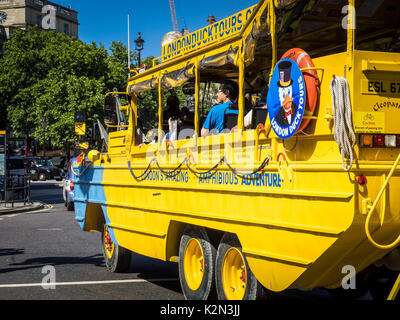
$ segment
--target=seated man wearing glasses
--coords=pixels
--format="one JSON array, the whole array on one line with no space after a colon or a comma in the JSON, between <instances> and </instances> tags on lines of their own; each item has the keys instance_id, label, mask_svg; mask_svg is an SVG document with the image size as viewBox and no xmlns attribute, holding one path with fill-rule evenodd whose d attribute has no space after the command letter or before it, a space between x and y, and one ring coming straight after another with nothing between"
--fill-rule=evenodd
<instances>
[{"instance_id":1,"label":"seated man wearing glasses","mask_svg":"<svg viewBox=\"0 0 400 320\"><path fill-rule=\"evenodd\" d=\"M237 91L238 93L237 85L233 82L227 82L221 84L219 90L217 94L217 98L218 104L212 107L208 114L206 119L201 130L201 136L203 137L209 135L211 131L215 131L218 135L223 129L224 123L224 115L226 114L233 113L238 114L238 110L234 110L228 109L234 102L237 98Z\"/></svg>"}]
</instances>

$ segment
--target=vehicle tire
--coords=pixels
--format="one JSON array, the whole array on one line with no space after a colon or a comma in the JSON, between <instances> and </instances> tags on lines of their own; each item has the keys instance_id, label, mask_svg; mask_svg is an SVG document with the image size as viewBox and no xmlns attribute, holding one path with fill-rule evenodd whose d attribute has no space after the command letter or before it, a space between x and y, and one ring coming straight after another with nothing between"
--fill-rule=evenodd
<instances>
[{"instance_id":1,"label":"vehicle tire","mask_svg":"<svg viewBox=\"0 0 400 320\"><path fill-rule=\"evenodd\" d=\"M368 289L366 281L366 274L365 272L361 272L356 274L355 279L355 287L354 289L348 288L350 289L345 289L341 286L337 288L333 289L327 289L328 292L333 298L338 299L348 300L352 301L357 300L361 298L368 293Z\"/></svg>"},{"instance_id":2,"label":"vehicle tire","mask_svg":"<svg viewBox=\"0 0 400 320\"><path fill-rule=\"evenodd\" d=\"M372 297L378 301L383 301L387 299L390 293L392 288L394 285L399 273L395 271L390 270L384 266L378 268L371 273L368 279L367 285Z\"/></svg>"},{"instance_id":3,"label":"vehicle tire","mask_svg":"<svg viewBox=\"0 0 400 320\"><path fill-rule=\"evenodd\" d=\"M40 173L39 177L39 181L46 181L46 174L42 173Z\"/></svg>"},{"instance_id":4,"label":"vehicle tire","mask_svg":"<svg viewBox=\"0 0 400 320\"><path fill-rule=\"evenodd\" d=\"M64 195L64 206L67 207L68 207L67 196L66 192Z\"/></svg>"},{"instance_id":5,"label":"vehicle tire","mask_svg":"<svg viewBox=\"0 0 400 320\"><path fill-rule=\"evenodd\" d=\"M239 240L234 234L226 233L222 238L217 250L216 263L216 275L215 279L217 295L219 300L256 300L262 298L265 292L263 286L258 281L250 269L241 247Z\"/></svg>"},{"instance_id":6,"label":"vehicle tire","mask_svg":"<svg viewBox=\"0 0 400 320\"><path fill-rule=\"evenodd\" d=\"M74 209L74 202L70 201L71 202L67 202L67 210L69 211L73 211Z\"/></svg>"},{"instance_id":7,"label":"vehicle tire","mask_svg":"<svg viewBox=\"0 0 400 320\"><path fill-rule=\"evenodd\" d=\"M195 226L187 226L181 238L179 250L179 275L182 291L187 300L201 300L214 299L216 296L215 292L214 273L216 250L210 240L206 230L204 228Z\"/></svg>"},{"instance_id":8,"label":"vehicle tire","mask_svg":"<svg viewBox=\"0 0 400 320\"><path fill-rule=\"evenodd\" d=\"M111 238L109 232L108 227L104 222L102 230L102 250L107 270L114 273L124 272L129 268L131 257L131 251L128 250L114 243Z\"/></svg>"}]
</instances>

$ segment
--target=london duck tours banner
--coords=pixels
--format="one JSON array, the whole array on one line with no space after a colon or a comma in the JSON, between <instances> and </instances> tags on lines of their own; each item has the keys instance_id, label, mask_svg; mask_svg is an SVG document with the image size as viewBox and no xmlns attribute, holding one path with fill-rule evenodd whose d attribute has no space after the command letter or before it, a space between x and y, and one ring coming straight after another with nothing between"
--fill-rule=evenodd
<instances>
[{"instance_id":1,"label":"london duck tours banner","mask_svg":"<svg viewBox=\"0 0 400 320\"><path fill-rule=\"evenodd\" d=\"M283 139L287 139L293 136L298 130L303 117L306 100L306 91L304 79L301 71L298 65L291 59L280 60L274 70L270 83L267 99L268 112L272 127L277 136Z\"/></svg>"}]
</instances>

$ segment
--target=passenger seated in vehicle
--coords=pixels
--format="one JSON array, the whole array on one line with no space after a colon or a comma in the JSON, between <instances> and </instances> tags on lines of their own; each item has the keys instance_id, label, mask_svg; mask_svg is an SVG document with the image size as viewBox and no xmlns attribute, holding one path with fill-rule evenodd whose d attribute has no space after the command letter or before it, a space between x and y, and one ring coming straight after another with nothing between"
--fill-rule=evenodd
<instances>
[{"instance_id":1,"label":"passenger seated in vehicle","mask_svg":"<svg viewBox=\"0 0 400 320\"><path fill-rule=\"evenodd\" d=\"M233 103L235 104L229 106L225 111L224 120L224 127L223 132L227 132L226 133L231 131L235 128L237 129L238 118L238 114L234 113L229 113L230 110L239 110L239 108L237 102ZM244 97L245 103L245 113L249 112L252 108L252 106L248 98Z\"/></svg>"},{"instance_id":2,"label":"passenger seated in vehicle","mask_svg":"<svg viewBox=\"0 0 400 320\"><path fill-rule=\"evenodd\" d=\"M178 140L183 140L192 138L194 135L194 113L190 112L188 108L184 106L181 110L181 119L180 117L181 122L179 123L178 124Z\"/></svg>"},{"instance_id":3,"label":"passenger seated in vehicle","mask_svg":"<svg viewBox=\"0 0 400 320\"><path fill-rule=\"evenodd\" d=\"M167 107L165 111L163 111L163 130L166 131L170 128L168 128L168 123L170 118L176 119L180 118L181 114L181 112L179 106L180 102L177 96L173 95L172 95L167 98Z\"/></svg>"},{"instance_id":4,"label":"passenger seated in vehicle","mask_svg":"<svg viewBox=\"0 0 400 320\"><path fill-rule=\"evenodd\" d=\"M168 139L171 141L177 140L178 136L178 129L182 124L182 114L179 108L179 99L174 95L172 95L167 98L167 110L164 111L163 116L163 129L168 130L167 134L163 137L163 142ZM167 125L165 125L165 120L167 120Z\"/></svg>"},{"instance_id":5,"label":"passenger seated in vehicle","mask_svg":"<svg viewBox=\"0 0 400 320\"><path fill-rule=\"evenodd\" d=\"M256 114L259 109L265 109L265 112L262 114L266 114L267 110L267 103L266 105L268 90L268 86L265 86L261 93L261 96L259 100L254 107L250 109L246 106L245 110L245 111L249 110L244 118L244 129L248 129L253 128L254 130L258 123L256 124L254 123L256 119L257 114ZM237 131L237 125L230 130L233 131ZM244 105L247 105L248 100L247 98ZM263 122L264 125L266 119L266 117Z\"/></svg>"},{"instance_id":6,"label":"passenger seated in vehicle","mask_svg":"<svg viewBox=\"0 0 400 320\"><path fill-rule=\"evenodd\" d=\"M181 116L184 125L188 125L193 126L194 122L194 112L191 112L188 108L184 106L181 110Z\"/></svg>"},{"instance_id":7,"label":"passenger seated in vehicle","mask_svg":"<svg viewBox=\"0 0 400 320\"><path fill-rule=\"evenodd\" d=\"M221 84L219 90L217 94L217 100L219 104L213 106L209 112L201 130L201 136L203 137L209 135L211 131L215 131L218 134L223 130L225 110L236 100L237 96L238 89L236 83L232 82L226 82ZM233 113L238 114L238 110L229 109L226 114Z\"/></svg>"}]
</instances>

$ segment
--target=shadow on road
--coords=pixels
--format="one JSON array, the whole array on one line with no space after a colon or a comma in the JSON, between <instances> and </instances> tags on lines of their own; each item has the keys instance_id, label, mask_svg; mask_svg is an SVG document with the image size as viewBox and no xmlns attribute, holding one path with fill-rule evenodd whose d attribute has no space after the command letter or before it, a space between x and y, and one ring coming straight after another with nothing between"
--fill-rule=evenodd
<instances>
[{"instance_id":1,"label":"shadow on road","mask_svg":"<svg viewBox=\"0 0 400 320\"><path fill-rule=\"evenodd\" d=\"M179 281L179 277L178 264L171 262L165 262L157 259L153 259L133 252L132 253L131 261L129 269L124 273L136 273L138 278L145 280L156 285L160 287L165 288L178 293L181 293L181 289ZM171 279L171 281L157 281L157 279ZM176 281L172 280L176 279Z\"/></svg>"},{"instance_id":2,"label":"shadow on road","mask_svg":"<svg viewBox=\"0 0 400 320\"><path fill-rule=\"evenodd\" d=\"M101 267L105 267L103 256L100 254L86 257L44 257L28 259L22 262L9 264L10 268L0 269L0 273L4 273L17 271L31 269L41 267L48 265L56 266L65 265L72 265L76 264L83 265L87 264ZM23 254L23 249L17 249L13 251L18 253L13 253L10 251L7 255L19 254ZM17 252L19 250L22 250L22 252ZM7 249L5 250L11 250ZM1 250L0 253L1 256Z\"/></svg>"},{"instance_id":3,"label":"shadow on road","mask_svg":"<svg viewBox=\"0 0 400 320\"><path fill-rule=\"evenodd\" d=\"M25 250L23 249L5 248L4 249L0 249L0 256L11 256L20 254L24 254L25 252Z\"/></svg>"}]
</instances>

